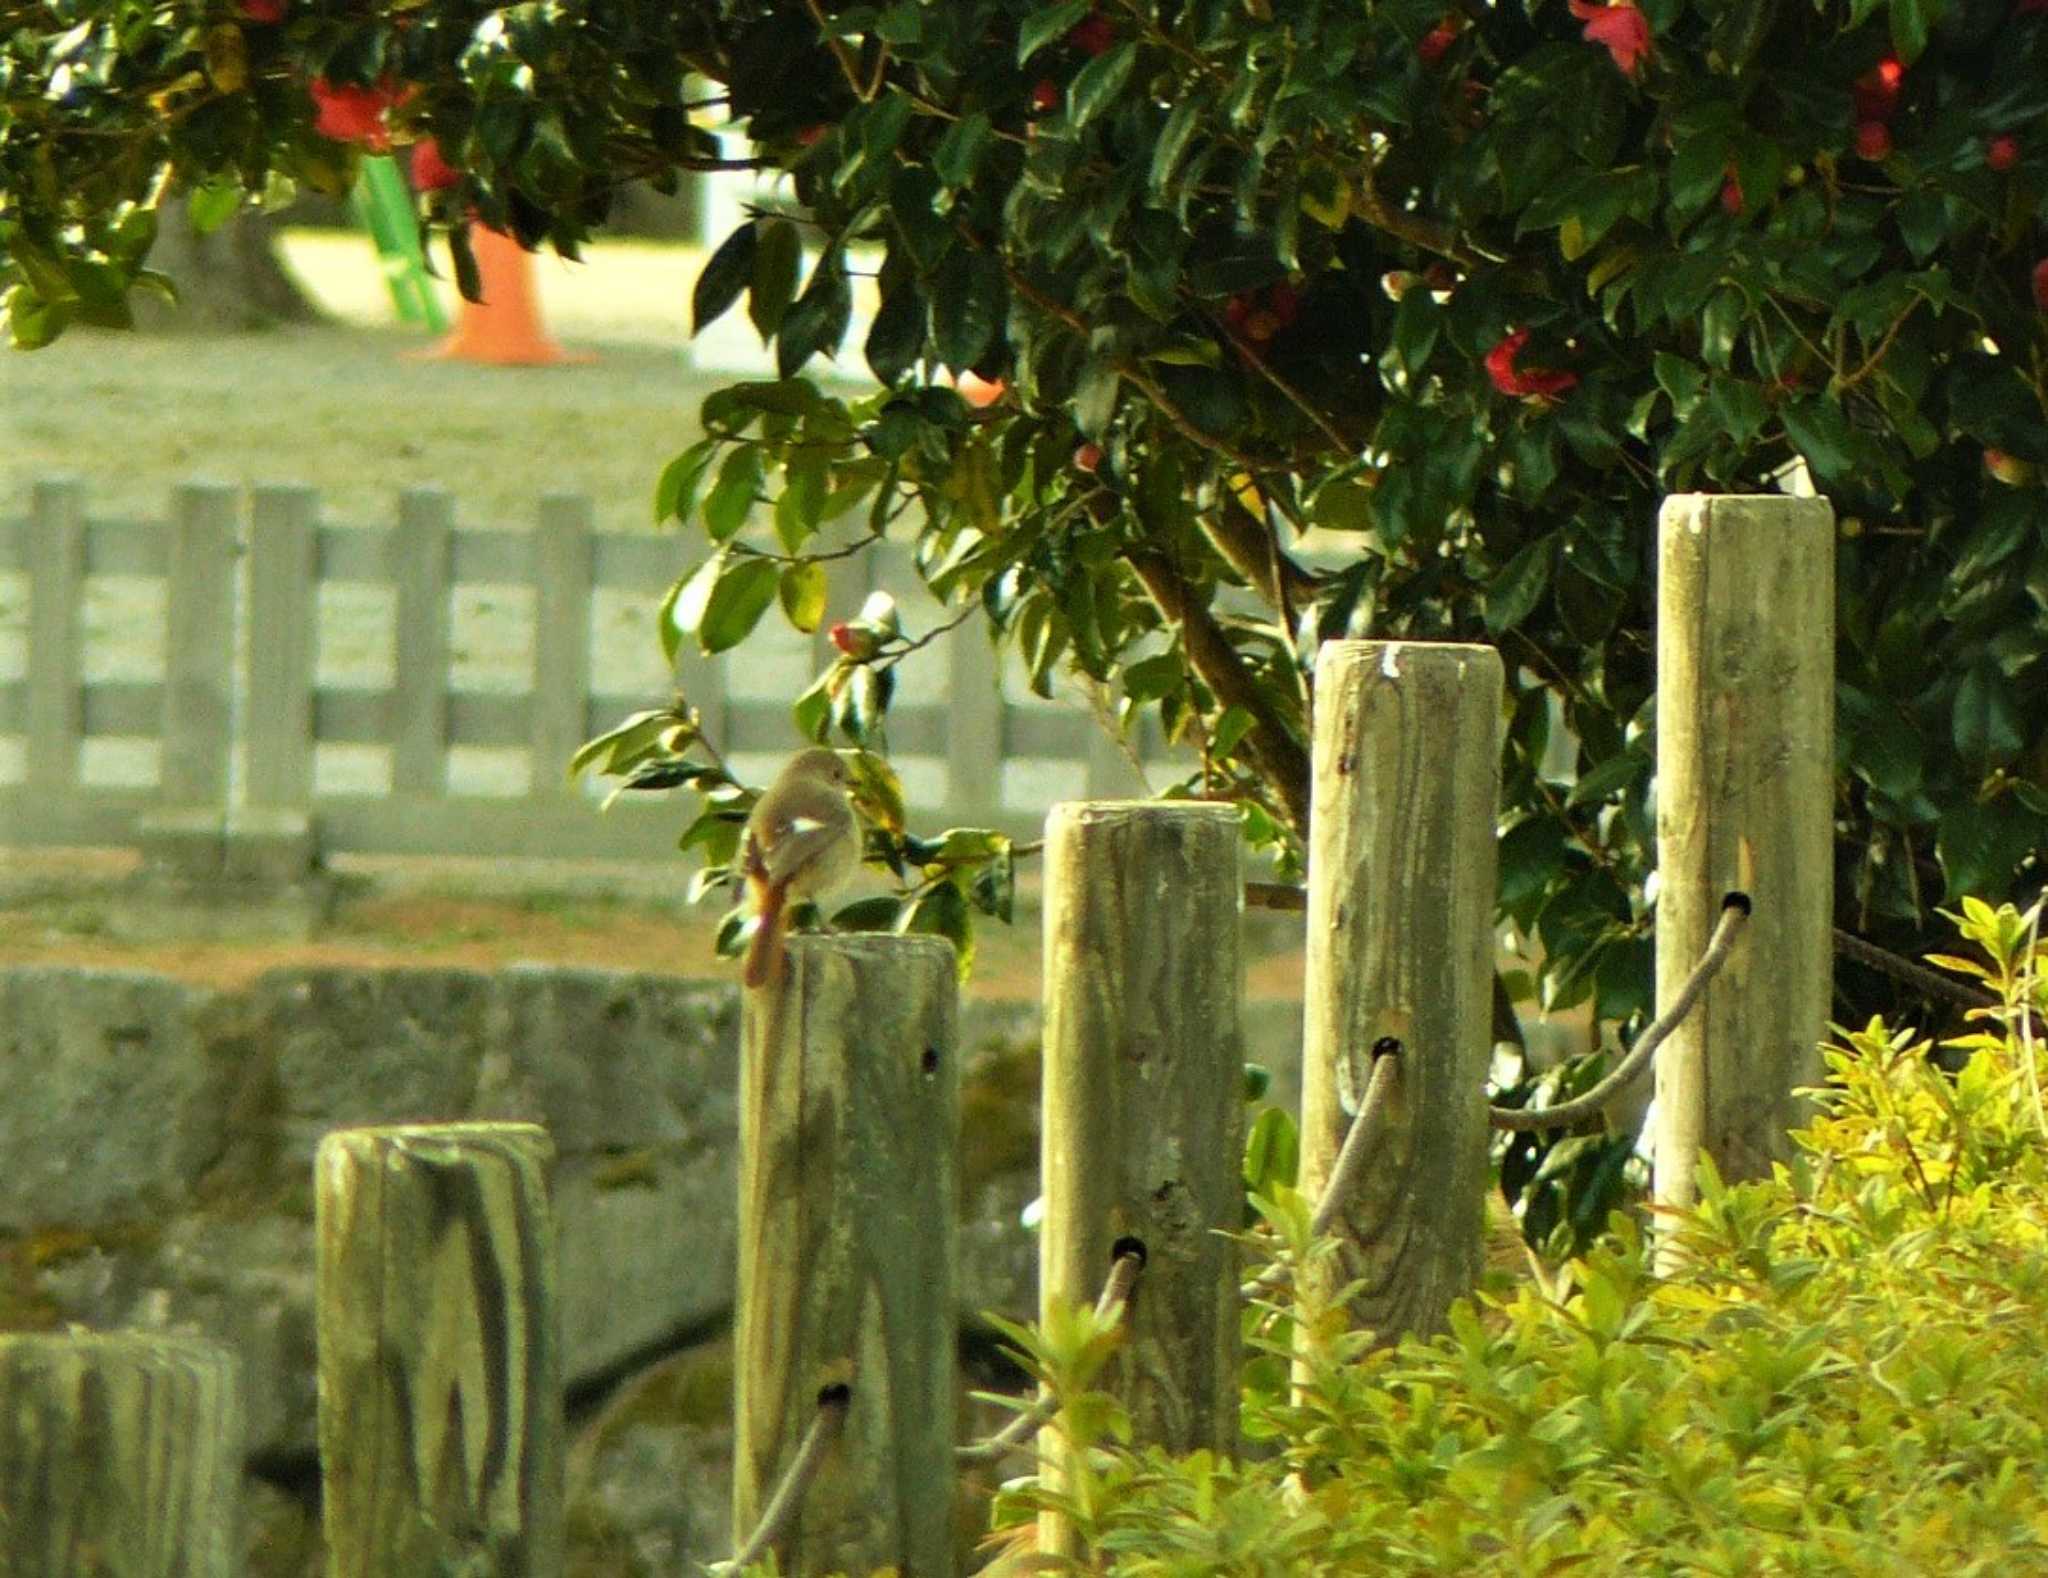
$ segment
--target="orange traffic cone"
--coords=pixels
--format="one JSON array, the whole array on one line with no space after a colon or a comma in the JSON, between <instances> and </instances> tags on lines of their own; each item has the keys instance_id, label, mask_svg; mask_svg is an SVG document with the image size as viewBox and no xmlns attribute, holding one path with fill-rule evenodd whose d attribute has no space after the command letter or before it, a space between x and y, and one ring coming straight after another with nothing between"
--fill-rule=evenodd
<instances>
[{"instance_id":1,"label":"orange traffic cone","mask_svg":"<svg viewBox=\"0 0 2048 1578\"><path fill-rule=\"evenodd\" d=\"M482 302L463 301L454 331L433 348L407 354L417 359L451 359L498 365L545 365L596 360L591 354L567 352L547 335L541 320L531 258L511 237L473 222L469 233L480 276Z\"/></svg>"}]
</instances>

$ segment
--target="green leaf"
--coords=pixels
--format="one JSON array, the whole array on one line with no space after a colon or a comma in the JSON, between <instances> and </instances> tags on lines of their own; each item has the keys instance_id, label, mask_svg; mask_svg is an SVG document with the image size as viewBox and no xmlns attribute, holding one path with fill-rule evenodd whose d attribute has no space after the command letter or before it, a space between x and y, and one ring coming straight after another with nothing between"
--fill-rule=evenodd
<instances>
[{"instance_id":1,"label":"green leaf","mask_svg":"<svg viewBox=\"0 0 2048 1578\"><path fill-rule=\"evenodd\" d=\"M1496 636L1515 627L1534 610L1547 587L1554 567L1557 539L1554 535L1545 535L1526 545L1497 573L1485 591L1484 620L1489 632Z\"/></svg>"},{"instance_id":2,"label":"green leaf","mask_svg":"<svg viewBox=\"0 0 2048 1578\"><path fill-rule=\"evenodd\" d=\"M721 552L676 580L665 596L657 617L657 628L668 664L673 669L683 638L695 636L701 626L707 602L725 563L725 555Z\"/></svg>"},{"instance_id":3,"label":"green leaf","mask_svg":"<svg viewBox=\"0 0 2048 1578\"><path fill-rule=\"evenodd\" d=\"M835 355L846 333L851 314L851 291L840 257L830 249L819 259L803 294L785 315L776 338L778 373L784 380L793 377L813 354Z\"/></svg>"},{"instance_id":4,"label":"green leaf","mask_svg":"<svg viewBox=\"0 0 2048 1578\"><path fill-rule=\"evenodd\" d=\"M1734 443L1745 447L1758 434L1767 416L1767 407L1761 388L1749 381L1717 374L1710 385L1710 402L1713 410Z\"/></svg>"},{"instance_id":5,"label":"green leaf","mask_svg":"<svg viewBox=\"0 0 2048 1578\"><path fill-rule=\"evenodd\" d=\"M2014 868L2044 841L2044 821L2011 795L1985 803L1966 802L1941 815L1936 834L1936 851L1946 875L1945 900L1955 902L1967 895L1997 898L2008 892Z\"/></svg>"},{"instance_id":6,"label":"green leaf","mask_svg":"<svg viewBox=\"0 0 2048 1578\"><path fill-rule=\"evenodd\" d=\"M729 649L747 638L776 594L780 577L775 562L751 554L727 561L710 591L698 631L699 646L707 655Z\"/></svg>"},{"instance_id":7,"label":"green leaf","mask_svg":"<svg viewBox=\"0 0 2048 1578\"><path fill-rule=\"evenodd\" d=\"M1221 437L1234 436L1247 420L1248 408L1244 394L1235 378L1222 370L1197 367L1162 367L1158 381L1173 401L1200 430Z\"/></svg>"},{"instance_id":8,"label":"green leaf","mask_svg":"<svg viewBox=\"0 0 2048 1578\"><path fill-rule=\"evenodd\" d=\"M808 560L783 567L778 584L778 593L784 615L795 629L807 634L814 632L822 620L827 602L827 574L822 563Z\"/></svg>"},{"instance_id":9,"label":"green leaf","mask_svg":"<svg viewBox=\"0 0 2048 1578\"><path fill-rule=\"evenodd\" d=\"M893 385L914 365L923 346L925 335L926 305L919 292L915 278L907 271L892 280L885 268L881 303L870 328L864 349L865 358L876 379L886 386Z\"/></svg>"},{"instance_id":10,"label":"green leaf","mask_svg":"<svg viewBox=\"0 0 2048 1578\"><path fill-rule=\"evenodd\" d=\"M1243 1171L1244 1180L1247 1190L1270 1197L1279 1187L1293 1188L1297 1181L1299 1162L1299 1139L1297 1126L1283 1107L1269 1106L1262 1110L1253 1121L1247 1135Z\"/></svg>"},{"instance_id":11,"label":"green leaf","mask_svg":"<svg viewBox=\"0 0 2048 1578\"><path fill-rule=\"evenodd\" d=\"M241 185L237 182L224 181L203 185L193 190L187 200L186 211L192 230L199 235L207 235L218 229L235 215L241 207L244 195Z\"/></svg>"},{"instance_id":12,"label":"green leaf","mask_svg":"<svg viewBox=\"0 0 2048 1578\"><path fill-rule=\"evenodd\" d=\"M933 282L931 305L933 349L939 361L956 370L968 370L980 359L994 339L1007 308L1007 292L999 263L981 251L962 249L951 254Z\"/></svg>"},{"instance_id":13,"label":"green leaf","mask_svg":"<svg viewBox=\"0 0 2048 1578\"><path fill-rule=\"evenodd\" d=\"M1072 409L1076 427L1086 438L1099 439L1105 435L1112 420L1121 384L1121 378L1113 363L1106 358L1096 358L1084 366L1076 382L1072 400Z\"/></svg>"},{"instance_id":14,"label":"green leaf","mask_svg":"<svg viewBox=\"0 0 2048 1578\"><path fill-rule=\"evenodd\" d=\"M448 243L453 271L459 294L464 301L478 304L482 299L481 271L475 257L469 227L465 225L454 225L448 230Z\"/></svg>"},{"instance_id":15,"label":"green leaf","mask_svg":"<svg viewBox=\"0 0 2048 1578\"><path fill-rule=\"evenodd\" d=\"M758 445L748 442L738 446L728 455L703 506L703 525L711 540L722 543L736 535L745 524L762 485L762 451Z\"/></svg>"},{"instance_id":16,"label":"green leaf","mask_svg":"<svg viewBox=\"0 0 2048 1578\"><path fill-rule=\"evenodd\" d=\"M1241 705L1231 704L1217 719L1211 731L1210 750L1213 759L1226 760L1256 721L1250 711Z\"/></svg>"},{"instance_id":17,"label":"green leaf","mask_svg":"<svg viewBox=\"0 0 2048 1578\"><path fill-rule=\"evenodd\" d=\"M1203 99L1190 94L1182 96L1169 115L1154 146L1149 178L1151 190L1157 195L1170 181L1207 106Z\"/></svg>"},{"instance_id":18,"label":"green leaf","mask_svg":"<svg viewBox=\"0 0 2048 1578\"><path fill-rule=\"evenodd\" d=\"M1894 51L1902 64L1910 66L1926 49L1932 25L1946 9L1947 0L1890 0L1889 10L1890 28Z\"/></svg>"},{"instance_id":19,"label":"green leaf","mask_svg":"<svg viewBox=\"0 0 2048 1578\"><path fill-rule=\"evenodd\" d=\"M1647 758L1632 751L1626 751L1607 759L1579 777L1567 797L1566 807L1576 807L1603 801L1633 785L1648 772L1650 765Z\"/></svg>"},{"instance_id":20,"label":"green leaf","mask_svg":"<svg viewBox=\"0 0 2048 1578\"><path fill-rule=\"evenodd\" d=\"M731 307L752 279L760 227L751 219L746 221L725 240L708 259L695 284L692 300L692 335L699 333Z\"/></svg>"},{"instance_id":21,"label":"green leaf","mask_svg":"<svg viewBox=\"0 0 2048 1578\"><path fill-rule=\"evenodd\" d=\"M1855 472L1854 459L1850 449L1851 436L1839 402L1825 395L1817 395L1783 405L1780 416L1794 445L1812 468L1816 479L1824 485L1844 480Z\"/></svg>"},{"instance_id":22,"label":"green leaf","mask_svg":"<svg viewBox=\"0 0 2048 1578\"><path fill-rule=\"evenodd\" d=\"M1067 116L1073 127L1082 127L1113 103L1128 81L1136 63L1139 47L1136 41L1125 41L1097 56L1076 74L1069 88L1067 98Z\"/></svg>"},{"instance_id":23,"label":"green leaf","mask_svg":"<svg viewBox=\"0 0 2048 1578\"><path fill-rule=\"evenodd\" d=\"M957 121L941 139L932 156L933 168L947 188L959 188L969 183L991 138L992 125L987 113L977 110Z\"/></svg>"},{"instance_id":24,"label":"green leaf","mask_svg":"<svg viewBox=\"0 0 2048 1578\"><path fill-rule=\"evenodd\" d=\"M793 452L784 469L783 488L776 501L773 518L778 538L787 553L796 554L821 525L830 481L828 460L824 452L816 447L806 447Z\"/></svg>"},{"instance_id":25,"label":"green leaf","mask_svg":"<svg viewBox=\"0 0 2048 1578\"><path fill-rule=\"evenodd\" d=\"M956 950L956 967L963 978L971 968L974 950L971 912L961 889L949 881L937 884L913 900L897 922L897 932L942 936L952 942Z\"/></svg>"},{"instance_id":26,"label":"green leaf","mask_svg":"<svg viewBox=\"0 0 2048 1578\"><path fill-rule=\"evenodd\" d=\"M1720 192L1734 148L1730 138L1717 128L1702 130L1680 138L1674 151L1668 177L1672 207L1679 216L1686 217L1704 206Z\"/></svg>"},{"instance_id":27,"label":"green leaf","mask_svg":"<svg viewBox=\"0 0 2048 1578\"><path fill-rule=\"evenodd\" d=\"M1957 690L1952 713L1954 746L1965 761L1975 768L2001 764L2016 756L2025 742L2022 727L2009 683L1995 661L1985 658L1971 666Z\"/></svg>"},{"instance_id":28,"label":"green leaf","mask_svg":"<svg viewBox=\"0 0 2048 1578\"><path fill-rule=\"evenodd\" d=\"M764 344L775 335L794 296L800 270L802 247L797 227L789 221L777 219L762 224L752 264L748 314Z\"/></svg>"},{"instance_id":29,"label":"green leaf","mask_svg":"<svg viewBox=\"0 0 2048 1578\"><path fill-rule=\"evenodd\" d=\"M718 440L708 437L694 444L670 461L661 474L654 497L654 521L662 525L672 520L686 523L695 504L698 487L716 451Z\"/></svg>"},{"instance_id":30,"label":"green leaf","mask_svg":"<svg viewBox=\"0 0 2048 1578\"><path fill-rule=\"evenodd\" d=\"M1021 66L1046 45L1065 36L1092 11L1094 0L1064 0L1064 2L1038 11L1025 18L1020 26L1017 62Z\"/></svg>"}]
</instances>

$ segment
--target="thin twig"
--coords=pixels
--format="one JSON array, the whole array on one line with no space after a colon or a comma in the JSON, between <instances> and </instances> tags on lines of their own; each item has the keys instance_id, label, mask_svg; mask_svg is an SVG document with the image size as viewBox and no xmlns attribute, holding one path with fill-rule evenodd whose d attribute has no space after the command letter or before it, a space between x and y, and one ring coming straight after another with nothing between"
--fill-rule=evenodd
<instances>
[{"instance_id":1,"label":"thin twig","mask_svg":"<svg viewBox=\"0 0 2048 1578\"><path fill-rule=\"evenodd\" d=\"M1030 1407L1016 1416L1000 1431L980 1442L956 1449L956 1460L965 1463L992 1462L998 1460L1052 1420L1060 1408L1058 1395L1043 1389ZM1142 1251L1127 1249L1115 1258L1095 1307L1096 1321L1121 1324L1145 1261Z\"/></svg>"},{"instance_id":2,"label":"thin twig","mask_svg":"<svg viewBox=\"0 0 2048 1578\"><path fill-rule=\"evenodd\" d=\"M1311 1241L1329 1233L1344 1205L1354 1191L1372 1141L1378 1137L1380 1120L1392 1092L1401 1049L1399 1041L1389 1037L1374 1045L1372 1073L1358 1111L1352 1121L1334 1167L1308 1224ZM1289 1279L1293 1267L1277 1259L1256 1277L1240 1285L1240 1298L1248 1303Z\"/></svg>"},{"instance_id":3,"label":"thin twig","mask_svg":"<svg viewBox=\"0 0 2048 1578\"><path fill-rule=\"evenodd\" d=\"M2001 1006L2001 999L1994 994L1961 983L1868 942L1837 927L1832 933L1835 950L1847 958L1888 975L1930 996L1962 1008L1993 1008Z\"/></svg>"},{"instance_id":4,"label":"thin twig","mask_svg":"<svg viewBox=\"0 0 2048 1578\"><path fill-rule=\"evenodd\" d=\"M799 1506L827 1451L841 1431L850 1403L851 1387L843 1383L826 1386L818 1394L816 1412L785 1475L771 1497L754 1532L731 1560L730 1569L736 1571L761 1558L781 1535Z\"/></svg>"},{"instance_id":5,"label":"thin twig","mask_svg":"<svg viewBox=\"0 0 2048 1578\"><path fill-rule=\"evenodd\" d=\"M1531 1132L1570 1126L1595 1114L1646 1066L1659 1046L1682 1023L1731 953L1737 933L1750 914L1751 904L1747 894L1732 893L1724 901L1721 915L1707 948L1669 1009L1644 1031L1614 1070L1594 1087L1573 1099L1553 1107L1534 1110L1488 1106L1491 1127L1511 1132Z\"/></svg>"}]
</instances>

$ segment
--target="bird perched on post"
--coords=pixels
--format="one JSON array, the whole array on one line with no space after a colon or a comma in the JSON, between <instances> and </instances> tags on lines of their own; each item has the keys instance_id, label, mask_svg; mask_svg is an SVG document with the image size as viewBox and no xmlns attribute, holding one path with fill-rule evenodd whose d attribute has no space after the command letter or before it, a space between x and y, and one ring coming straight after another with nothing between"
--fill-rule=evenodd
<instances>
[{"instance_id":1,"label":"bird perched on post","mask_svg":"<svg viewBox=\"0 0 2048 1578\"><path fill-rule=\"evenodd\" d=\"M809 748L793 757L756 803L748 820L738 860L759 922L746 952L742 978L748 988L758 988L780 978L788 907L794 901L819 898L841 887L857 870L863 853L860 828L847 789L849 778L847 763L831 748Z\"/></svg>"}]
</instances>

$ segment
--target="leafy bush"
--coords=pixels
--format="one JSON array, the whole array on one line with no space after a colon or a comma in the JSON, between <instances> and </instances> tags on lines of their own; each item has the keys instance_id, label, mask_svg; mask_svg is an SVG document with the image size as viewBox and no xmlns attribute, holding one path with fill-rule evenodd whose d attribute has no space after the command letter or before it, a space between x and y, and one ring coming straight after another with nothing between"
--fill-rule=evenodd
<instances>
[{"instance_id":1,"label":"leafy bush","mask_svg":"<svg viewBox=\"0 0 2048 1578\"><path fill-rule=\"evenodd\" d=\"M1005 1493L997 1517L1010 1523L1052 1506L1074 1520L1094 1555L1074 1570L1146 1575L1384 1573L2010 1574L2048 1571L2048 1504L2038 1480L2048 1441L2048 1133L2034 1045L2018 1007L2046 1008L2036 907L2028 915L1967 900L1959 925L1988 961L1946 961L1989 980L2006 1000L1985 1028L1951 1043L1970 1055L1953 1078L1934 1064L1929 1043L1874 1020L1833 1047L1798 1161L1770 1179L1731 1187L1707 1175L1699 1208L1676 1216L1655 1253L1638 1223L1619 1215L1602 1245L1576 1263L1561 1302L1526 1286L1459 1305L1448 1336L1380 1348L1346 1324L1339 1304L1265 1312L1258 1338L1275 1357L1300 1357L1307 1380L1298 1396L1253 1391L1245 1420L1255 1448L1243 1463L1127 1449L1116 1403L1085 1386L1107 1349L1085 1320L1057 1322L1030 1337L1031 1359L1052 1383L1070 1388L1065 1425L1094 1444L1075 1483L1059 1492L1028 1482ZM1268 1214L1305 1253L1306 1204L1283 1193Z\"/></svg>"}]
</instances>

